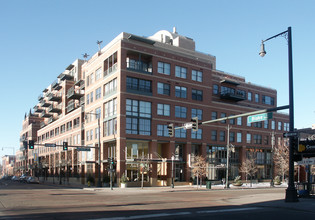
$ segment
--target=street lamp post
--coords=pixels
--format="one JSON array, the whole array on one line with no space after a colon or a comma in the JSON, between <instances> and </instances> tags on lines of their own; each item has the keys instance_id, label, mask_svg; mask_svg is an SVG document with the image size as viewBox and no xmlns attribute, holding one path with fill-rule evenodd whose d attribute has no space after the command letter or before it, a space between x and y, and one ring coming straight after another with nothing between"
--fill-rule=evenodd
<instances>
[{"instance_id":1,"label":"street lamp post","mask_svg":"<svg viewBox=\"0 0 315 220\"><path fill-rule=\"evenodd\" d=\"M98 118L98 182L97 186L99 187L103 186L101 184L101 152L100 135L100 114L98 113L87 112L84 114L89 114L96 115Z\"/></svg>"},{"instance_id":2,"label":"street lamp post","mask_svg":"<svg viewBox=\"0 0 315 220\"><path fill-rule=\"evenodd\" d=\"M174 161L175 157L173 155L171 158L172 162L172 166L171 177L171 182L172 180L171 184L171 188L174 188Z\"/></svg>"},{"instance_id":3,"label":"street lamp post","mask_svg":"<svg viewBox=\"0 0 315 220\"><path fill-rule=\"evenodd\" d=\"M287 27L289 28L285 31L262 41L261 48L261 50L259 54L261 57L264 57L266 53L264 46L264 42L277 37L280 36L284 36L287 38L288 46L288 67L289 89L289 132L294 132L294 107L293 86L293 74L292 53L292 42L291 27ZM293 155L294 151L293 140L294 137L290 137L289 140L290 140L289 145L289 176L288 187L286 190L286 194L285 201L288 202L298 202L297 193L294 183L294 164Z\"/></svg>"}]
</instances>

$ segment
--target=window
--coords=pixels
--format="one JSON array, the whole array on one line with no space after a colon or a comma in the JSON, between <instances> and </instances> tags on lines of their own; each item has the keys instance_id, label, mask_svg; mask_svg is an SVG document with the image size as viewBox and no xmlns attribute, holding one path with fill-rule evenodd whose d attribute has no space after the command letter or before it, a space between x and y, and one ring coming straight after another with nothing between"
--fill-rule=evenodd
<instances>
[{"instance_id":1,"label":"window","mask_svg":"<svg viewBox=\"0 0 315 220\"><path fill-rule=\"evenodd\" d=\"M176 86L175 87L175 97L183 98L187 98L187 89L186 87Z\"/></svg>"},{"instance_id":2,"label":"window","mask_svg":"<svg viewBox=\"0 0 315 220\"><path fill-rule=\"evenodd\" d=\"M104 118L110 117L117 114L117 99L115 99L117 98L113 99L105 103L104 104Z\"/></svg>"},{"instance_id":3,"label":"window","mask_svg":"<svg viewBox=\"0 0 315 220\"><path fill-rule=\"evenodd\" d=\"M266 120L264 122L264 128L267 129L269 128L269 122L270 121Z\"/></svg>"},{"instance_id":4,"label":"window","mask_svg":"<svg viewBox=\"0 0 315 220\"><path fill-rule=\"evenodd\" d=\"M176 106L175 107L175 117L182 118L186 118L187 116L187 109L186 107Z\"/></svg>"},{"instance_id":5,"label":"window","mask_svg":"<svg viewBox=\"0 0 315 220\"><path fill-rule=\"evenodd\" d=\"M203 78L203 73L201 71L193 70L192 71L192 80L195 81L202 82Z\"/></svg>"},{"instance_id":6,"label":"window","mask_svg":"<svg viewBox=\"0 0 315 220\"><path fill-rule=\"evenodd\" d=\"M251 134L247 134L246 137L246 143L252 144L251 143Z\"/></svg>"},{"instance_id":7,"label":"window","mask_svg":"<svg viewBox=\"0 0 315 220\"><path fill-rule=\"evenodd\" d=\"M170 116L170 105L166 104L157 104L157 114L159 115L166 116Z\"/></svg>"},{"instance_id":8,"label":"window","mask_svg":"<svg viewBox=\"0 0 315 220\"><path fill-rule=\"evenodd\" d=\"M216 130L212 130L211 133L211 140L213 141L217 141L217 131Z\"/></svg>"},{"instance_id":9,"label":"window","mask_svg":"<svg viewBox=\"0 0 315 220\"><path fill-rule=\"evenodd\" d=\"M90 130L90 139L92 142L93 138L93 130Z\"/></svg>"},{"instance_id":10,"label":"window","mask_svg":"<svg viewBox=\"0 0 315 220\"><path fill-rule=\"evenodd\" d=\"M73 120L73 127L76 128L80 126L80 119L78 116L77 118Z\"/></svg>"},{"instance_id":11,"label":"window","mask_svg":"<svg viewBox=\"0 0 315 220\"><path fill-rule=\"evenodd\" d=\"M161 62L158 62L158 73L164 74L166 75L170 75L170 64Z\"/></svg>"},{"instance_id":12,"label":"window","mask_svg":"<svg viewBox=\"0 0 315 220\"><path fill-rule=\"evenodd\" d=\"M113 118L113 119L108 120L104 122L103 123L103 133L104 131L103 136L106 137L104 136L108 136L112 135L117 134L117 118Z\"/></svg>"},{"instance_id":13,"label":"window","mask_svg":"<svg viewBox=\"0 0 315 220\"><path fill-rule=\"evenodd\" d=\"M95 118L95 119L99 119L101 115L101 107L95 109L95 115L96 113Z\"/></svg>"},{"instance_id":14,"label":"window","mask_svg":"<svg viewBox=\"0 0 315 220\"><path fill-rule=\"evenodd\" d=\"M98 139L99 133L99 128L97 128L99 127L95 128L95 139Z\"/></svg>"},{"instance_id":15,"label":"window","mask_svg":"<svg viewBox=\"0 0 315 220\"><path fill-rule=\"evenodd\" d=\"M94 82L94 74L93 72L90 76L90 84L93 84Z\"/></svg>"},{"instance_id":16,"label":"window","mask_svg":"<svg viewBox=\"0 0 315 220\"><path fill-rule=\"evenodd\" d=\"M242 134L243 133L239 132L237 134L237 143L241 143L242 141Z\"/></svg>"},{"instance_id":17,"label":"window","mask_svg":"<svg viewBox=\"0 0 315 220\"><path fill-rule=\"evenodd\" d=\"M219 138L221 139L219 139L221 142L225 141L225 131L220 131L219 135L220 133L220 137Z\"/></svg>"},{"instance_id":18,"label":"window","mask_svg":"<svg viewBox=\"0 0 315 220\"><path fill-rule=\"evenodd\" d=\"M220 119L221 118L222 118L226 117L226 113L221 113ZM221 123L226 123L226 120L222 120Z\"/></svg>"},{"instance_id":19,"label":"window","mask_svg":"<svg viewBox=\"0 0 315 220\"><path fill-rule=\"evenodd\" d=\"M271 129L274 130L275 130L275 121L273 121L275 120L271 121Z\"/></svg>"},{"instance_id":20,"label":"window","mask_svg":"<svg viewBox=\"0 0 315 220\"><path fill-rule=\"evenodd\" d=\"M186 138L186 130L182 128L180 129L176 129L175 132L175 137L178 138Z\"/></svg>"},{"instance_id":21,"label":"window","mask_svg":"<svg viewBox=\"0 0 315 220\"><path fill-rule=\"evenodd\" d=\"M234 132L230 132L229 136L230 142L235 142L235 133Z\"/></svg>"},{"instance_id":22,"label":"window","mask_svg":"<svg viewBox=\"0 0 315 220\"><path fill-rule=\"evenodd\" d=\"M272 97L267 96L263 95L262 98L262 103L265 104L270 105L274 105L274 98Z\"/></svg>"},{"instance_id":23,"label":"window","mask_svg":"<svg viewBox=\"0 0 315 220\"><path fill-rule=\"evenodd\" d=\"M101 87L100 87L96 89L95 94L95 100L99 100L97 99L101 98Z\"/></svg>"},{"instance_id":24,"label":"window","mask_svg":"<svg viewBox=\"0 0 315 220\"><path fill-rule=\"evenodd\" d=\"M259 103L259 94L255 94L255 102L258 103Z\"/></svg>"},{"instance_id":25,"label":"window","mask_svg":"<svg viewBox=\"0 0 315 220\"><path fill-rule=\"evenodd\" d=\"M157 136L160 136L169 137L167 125L157 125Z\"/></svg>"},{"instance_id":26,"label":"window","mask_svg":"<svg viewBox=\"0 0 315 220\"><path fill-rule=\"evenodd\" d=\"M252 101L252 93L250 92L248 92L248 101Z\"/></svg>"},{"instance_id":27,"label":"window","mask_svg":"<svg viewBox=\"0 0 315 220\"><path fill-rule=\"evenodd\" d=\"M187 68L179 66L176 66L175 69L175 76L178 77L186 79L187 77Z\"/></svg>"},{"instance_id":28,"label":"window","mask_svg":"<svg viewBox=\"0 0 315 220\"><path fill-rule=\"evenodd\" d=\"M254 145L255 144L262 144L262 136L261 135L257 135L257 134L253 136Z\"/></svg>"},{"instance_id":29,"label":"window","mask_svg":"<svg viewBox=\"0 0 315 220\"><path fill-rule=\"evenodd\" d=\"M117 78L114 79L104 85L103 90L104 90L103 92L103 96L109 95L111 93L117 90Z\"/></svg>"},{"instance_id":30,"label":"window","mask_svg":"<svg viewBox=\"0 0 315 220\"><path fill-rule=\"evenodd\" d=\"M198 90L192 89L192 98L193 100L202 101L203 99L203 91L202 90Z\"/></svg>"},{"instance_id":31,"label":"window","mask_svg":"<svg viewBox=\"0 0 315 220\"><path fill-rule=\"evenodd\" d=\"M170 96L170 84L162 83L158 82L157 85L157 93L159 94L166 95Z\"/></svg>"},{"instance_id":32,"label":"window","mask_svg":"<svg viewBox=\"0 0 315 220\"><path fill-rule=\"evenodd\" d=\"M86 141L89 141L90 135L90 131L86 131Z\"/></svg>"},{"instance_id":33,"label":"window","mask_svg":"<svg viewBox=\"0 0 315 220\"><path fill-rule=\"evenodd\" d=\"M94 94L93 90L90 94L90 103L92 103L94 98Z\"/></svg>"},{"instance_id":34,"label":"window","mask_svg":"<svg viewBox=\"0 0 315 220\"><path fill-rule=\"evenodd\" d=\"M229 120L229 124L234 125L235 123L235 118ZM234 115L229 115L232 116Z\"/></svg>"},{"instance_id":35,"label":"window","mask_svg":"<svg viewBox=\"0 0 315 220\"><path fill-rule=\"evenodd\" d=\"M203 112L201 109L194 109L194 107L191 111L191 118L196 117L198 117L198 120L202 120L202 116Z\"/></svg>"},{"instance_id":36,"label":"window","mask_svg":"<svg viewBox=\"0 0 315 220\"><path fill-rule=\"evenodd\" d=\"M289 123L284 123L284 131L289 131Z\"/></svg>"},{"instance_id":37,"label":"window","mask_svg":"<svg viewBox=\"0 0 315 220\"><path fill-rule=\"evenodd\" d=\"M102 75L102 71L101 67L99 68L95 71L95 80L99 80L100 79Z\"/></svg>"},{"instance_id":38,"label":"window","mask_svg":"<svg viewBox=\"0 0 315 220\"><path fill-rule=\"evenodd\" d=\"M86 103L89 104L90 102L90 94L87 94Z\"/></svg>"},{"instance_id":39,"label":"window","mask_svg":"<svg viewBox=\"0 0 315 220\"><path fill-rule=\"evenodd\" d=\"M242 117L238 117L237 120L237 125L242 125Z\"/></svg>"},{"instance_id":40,"label":"window","mask_svg":"<svg viewBox=\"0 0 315 220\"><path fill-rule=\"evenodd\" d=\"M211 118L212 120L217 119L217 112L212 112L211 114Z\"/></svg>"},{"instance_id":41,"label":"window","mask_svg":"<svg viewBox=\"0 0 315 220\"><path fill-rule=\"evenodd\" d=\"M127 87L127 89L134 90L138 91L151 93L152 91L152 82L149 80L140 79L131 77L127 77L127 83L126 81Z\"/></svg>"},{"instance_id":42,"label":"window","mask_svg":"<svg viewBox=\"0 0 315 220\"><path fill-rule=\"evenodd\" d=\"M282 130L282 122L278 122L278 130Z\"/></svg>"},{"instance_id":43,"label":"window","mask_svg":"<svg viewBox=\"0 0 315 220\"><path fill-rule=\"evenodd\" d=\"M194 139L202 139L202 129L199 129L196 131L191 130L191 138Z\"/></svg>"},{"instance_id":44,"label":"window","mask_svg":"<svg viewBox=\"0 0 315 220\"><path fill-rule=\"evenodd\" d=\"M130 134L151 135L151 102L140 101L136 100L126 99L126 133Z\"/></svg>"},{"instance_id":45,"label":"window","mask_svg":"<svg viewBox=\"0 0 315 220\"><path fill-rule=\"evenodd\" d=\"M219 86L215 84L213 86L213 94L218 94L219 92Z\"/></svg>"},{"instance_id":46,"label":"window","mask_svg":"<svg viewBox=\"0 0 315 220\"><path fill-rule=\"evenodd\" d=\"M261 122L257 122L253 123L254 127L258 128L262 128L262 122L260 121Z\"/></svg>"}]
</instances>

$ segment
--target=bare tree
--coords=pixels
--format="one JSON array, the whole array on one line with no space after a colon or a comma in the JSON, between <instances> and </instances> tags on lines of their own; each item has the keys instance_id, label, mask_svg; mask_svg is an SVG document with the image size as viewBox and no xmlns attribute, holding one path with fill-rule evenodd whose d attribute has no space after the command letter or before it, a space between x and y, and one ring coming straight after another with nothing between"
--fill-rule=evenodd
<instances>
[{"instance_id":1,"label":"bare tree","mask_svg":"<svg viewBox=\"0 0 315 220\"><path fill-rule=\"evenodd\" d=\"M251 184L252 187L252 178L258 170L255 162L255 158L252 156L251 156L248 158L243 162L242 163L240 169L239 167L239 172L244 173L245 173L245 176L247 182L247 176L250 176Z\"/></svg>"},{"instance_id":2,"label":"bare tree","mask_svg":"<svg viewBox=\"0 0 315 220\"><path fill-rule=\"evenodd\" d=\"M289 169L289 149L288 145L284 144L280 144L277 148L274 149L273 159L275 166L276 171L278 175L282 176L282 180L284 180L285 175L288 173Z\"/></svg>"},{"instance_id":3,"label":"bare tree","mask_svg":"<svg viewBox=\"0 0 315 220\"><path fill-rule=\"evenodd\" d=\"M198 185L198 180L199 178L201 182L203 176L206 176L206 165L207 167L206 159L204 157L200 156L196 156L195 158L195 162L193 162L192 167L192 171L194 175L195 177L196 175L197 181L197 187L199 184Z\"/></svg>"}]
</instances>

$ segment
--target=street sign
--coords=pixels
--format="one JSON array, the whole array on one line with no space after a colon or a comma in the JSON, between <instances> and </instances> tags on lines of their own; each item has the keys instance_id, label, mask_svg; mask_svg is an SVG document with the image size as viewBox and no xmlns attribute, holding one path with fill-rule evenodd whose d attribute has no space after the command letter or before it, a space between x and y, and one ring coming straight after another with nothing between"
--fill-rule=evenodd
<instances>
[{"instance_id":1,"label":"street sign","mask_svg":"<svg viewBox=\"0 0 315 220\"><path fill-rule=\"evenodd\" d=\"M77 147L77 151L91 151L91 149L89 148Z\"/></svg>"},{"instance_id":2,"label":"street sign","mask_svg":"<svg viewBox=\"0 0 315 220\"><path fill-rule=\"evenodd\" d=\"M54 143L45 143L45 147L56 147L56 144Z\"/></svg>"},{"instance_id":3,"label":"street sign","mask_svg":"<svg viewBox=\"0 0 315 220\"><path fill-rule=\"evenodd\" d=\"M315 153L315 140L300 140L299 143L298 151L302 153Z\"/></svg>"},{"instance_id":4,"label":"street sign","mask_svg":"<svg viewBox=\"0 0 315 220\"><path fill-rule=\"evenodd\" d=\"M271 113L273 112L267 112L269 113L265 113L253 115L247 117L247 121L248 123L252 123L262 121L264 121L268 119L271 119L273 114Z\"/></svg>"},{"instance_id":5,"label":"street sign","mask_svg":"<svg viewBox=\"0 0 315 220\"><path fill-rule=\"evenodd\" d=\"M186 129L192 129L193 122L188 122L183 125L184 129L188 130Z\"/></svg>"},{"instance_id":6,"label":"street sign","mask_svg":"<svg viewBox=\"0 0 315 220\"><path fill-rule=\"evenodd\" d=\"M286 132L288 133L283 133L283 137L287 138L288 137L297 137L298 136L298 132Z\"/></svg>"},{"instance_id":7,"label":"street sign","mask_svg":"<svg viewBox=\"0 0 315 220\"><path fill-rule=\"evenodd\" d=\"M315 158L313 157L311 158L303 158L301 162L300 160L298 163L298 165L314 165L315 163Z\"/></svg>"}]
</instances>

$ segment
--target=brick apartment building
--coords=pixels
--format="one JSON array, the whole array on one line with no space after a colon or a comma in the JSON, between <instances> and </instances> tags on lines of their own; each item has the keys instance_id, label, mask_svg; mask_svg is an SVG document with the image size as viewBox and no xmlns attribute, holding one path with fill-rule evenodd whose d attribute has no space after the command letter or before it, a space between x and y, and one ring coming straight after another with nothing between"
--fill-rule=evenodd
<instances>
[{"instance_id":1,"label":"brick apartment building","mask_svg":"<svg viewBox=\"0 0 315 220\"><path fill-rule=\"evenodd\" d=\"M169 137L167 125L173 123L177 128L197 116L200 122L277 106L277 90L245 82L245 78L216 70L216 57L196 51L194 40L180 35L175 31L160 31L150 37L141 37L123 32L88 60L77 60L70 64L63 73L58 76L57 80L47 87L39 97L39 103L34 108L34 112L24 119L30 121L29 117L37 117L36 124L40 123L39 127L33 127L34 133L23 127L21 139L35 139L36 143L34 150L21 148L24 158L19 161L21 169L26 168L24 172L32 173L37 172L48 180L60 176L69 181L78 181L85 184L87 177L91 176L98 180L98 168L99 142L101 146L101 179L109 175L108 158L115 158L115 170L114 175L117 182L124 173L128 177L130 185L139 185L143 174L144 184L149 186L170 185L172 174L171 157L175 158L173 174L176 182L188 182L193 176L191 169L197 155L203 155L207 160L207 179L220 180L225 177L227 157L227 135L230 142L235 148L235 152L231 152L230 163L230 178L240 175L238 170L241 163L251 154L255 156L258 168L257 179L267 179L271 177L271 148L286 142L281 135L288 130L288 114L273 113L273 118L265 121L248 124L245 117L238 118L199 126L198 131L176 129L174 137ZM72 146L92 146L91 151L81 151L82 149ZM69 149L65 152L62 147L64 141L69 143ZM58 147L45 147L44 143L55 143ZM271 141L272 132L275 136L275 143ZM32 137L25 135L27 131ZM230 126L229 134L226 128Z\"/></svg>"}]
</instances>

